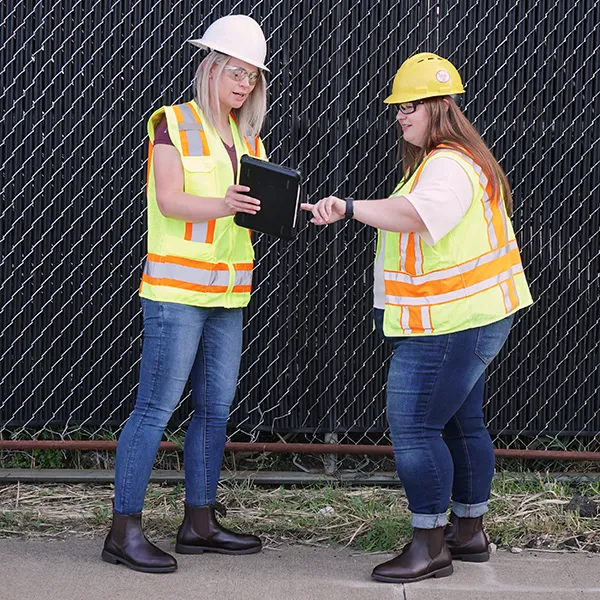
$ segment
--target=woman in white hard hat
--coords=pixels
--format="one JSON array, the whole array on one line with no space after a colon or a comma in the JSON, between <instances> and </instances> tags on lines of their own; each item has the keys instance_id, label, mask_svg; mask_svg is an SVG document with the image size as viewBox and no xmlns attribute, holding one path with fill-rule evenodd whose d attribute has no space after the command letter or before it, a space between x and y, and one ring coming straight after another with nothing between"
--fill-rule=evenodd
<instances>
[{"instance_id":1,"label":"woman in white hard hat","mask_svg":"<svg viewBox=\"0 0 600 600\"><path fill-rule=\"evenodd\" d=\"M266 41L259 25L249 17L235 14L215 21L200 39L191 42L210 51L196 71L194 100L182 105L161 107L149 119L148 218L148 253L140 289L144 321L144 335L139 384L135 406L121 434L116 455L114 509L112 527L105 542L102 559L143 572L169 572L177 569L176 559L149 542L142 533L141 516L148 481L163 432L182 395L186 382L191 379L194 412L187 431L184 450L185 480L185 517L177 535L176 552L187 554L203 553L246 554L261 551L261 541L257 536L237 534L222 527L215 517L217 487L226 439L226 425L237 382L242 346L242 308L249 303L254 254L248 230L235 225L233 217L237 212L257 213L260 202L247 194L249 188L235 184L240 158L244 153L266 158L259 135L266 109L265 63Z\"/></svg>"},{"instance_id":2,"label":"woman in white hard hat","mask_svg":"<svg viewBox=\"0 0 600 600\"><path fill-rule=\"evenodd\" d=\"M458 95L465 93L459 73L449 61L428 52L409 57L397 72L387 104L396 105L402 140L403 178L388 199L361 201L330 196L303 208L313 212L312 222L320 226L351 217L379 230L374 273L374 317L376 326L393 349L387 384L387 412L398 474L405 488L412 514L413 538L399 556L374 568L373 579L389 582L413 582L429 577L442 577L452 574L452 559L480 562L488 560L488 542L482 527L482 517L487 511L494 466L494 449L485 425L482 407L486 368L505 343L516 311L532 303L510 219L512 200L507 178L488 148L457 105ZM452 496L452 515L448 525L447 510Z\"/></svg>"}]
</instances>

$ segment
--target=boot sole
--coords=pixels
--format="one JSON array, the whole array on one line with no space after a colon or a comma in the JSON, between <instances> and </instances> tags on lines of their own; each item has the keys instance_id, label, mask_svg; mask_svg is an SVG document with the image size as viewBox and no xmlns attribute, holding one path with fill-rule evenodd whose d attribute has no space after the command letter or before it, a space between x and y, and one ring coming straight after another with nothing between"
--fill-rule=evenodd
<instances>
[{"instance_id":1,"label":"boot sole","mask_svg":"<svg viewBox=\"0 0 600 600\"><path fill-rule=\"evenodd\" d=\"M484 553L464 554L458 554L456 555L452 554L452 560L460 560L464 562L471 562L480 563L489 561L490 557L489 552L482 552Z\"/></svg>"},{"instance_id":2,"label":"boot sole","mask_svg":"<svg viewBox=\"0 0 600 600\"><path fill-rule=\"evenodd\" d=\"M378 581L393 583L408 583L417 582L429 578L440 578L452 575L453 571L453 565L448 566L415 578L389 577L372 574L372 578Z\"/></svg>"},{"instance_id":3,"label":"boot sole","mask_svg":"<svg viewBox=\"0 0 600 600\"><path fill-rule=\"evenodd\" d=\"M173 572L177 569L177 565L169 567L141 567L123 558L112 554L105 550L103 550L101 557L103 561L113 564L122 564L135 571L146 573L168 573Z\"/></svg>"},{"instance_id":4,"label":"boot sole","mask_svg":"<svg viewBox=\"0 0 600 600\"><path fill-rule=\"evenodd\" d=\"M238 550L232 550L210 547L176 544L175 548L175 552L181 554L201 554L208 552L231 555L244 555L257 553L262 550L262 546L253 547L248 549Z\"/></svg>"}]
</instances>

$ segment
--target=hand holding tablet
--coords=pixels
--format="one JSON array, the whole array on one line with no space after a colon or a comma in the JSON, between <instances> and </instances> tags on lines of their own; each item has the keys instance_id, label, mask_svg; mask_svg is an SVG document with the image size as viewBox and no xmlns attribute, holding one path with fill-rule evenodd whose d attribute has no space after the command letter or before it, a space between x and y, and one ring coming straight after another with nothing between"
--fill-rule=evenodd
<instances>
[{"instance_id":1,"label":"hand holding tablet","mask_svg":"<svg viewBox=\"0 0 600 600\"><path fill-rule=\"evenodd\" d=\"M246 155L241 157L239 184L250 188L249 196L260 200L260 210L255 214L239 212L234 216L234 220L237 225L283 239L289 240L294 237L300 197L300 173L295 170Z\"/></svg>"}]
</instances>

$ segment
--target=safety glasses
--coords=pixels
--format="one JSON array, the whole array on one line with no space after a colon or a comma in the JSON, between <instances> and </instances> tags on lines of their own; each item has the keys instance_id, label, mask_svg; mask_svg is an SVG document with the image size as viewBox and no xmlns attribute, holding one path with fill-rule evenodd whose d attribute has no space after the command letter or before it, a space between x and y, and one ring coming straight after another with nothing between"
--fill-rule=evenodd
<instances>
[{"instance_id":1,"label":"safety glasses","mask_svg":"<svg viewBox=\"0 0 600 600\"><path fill-rule=\"evenodd\" d=\"M424 104L424 100L418 100L420 101L409 102L397 104L394 105L396 111L400 111L402 114L406 115L414 113L416 110L418 105Z\"/></svg>"},{"instance_id":2,"label":"safety glasses","mask_svg":"<svg viewBox=\"0 0 600 600\"><path fill-rule=\"evenodd\" d=\"M245 69L241 67L227 65L222 69L227 72L228 76L232 79L237 82L241 82L247 78L250 85L255 85L261 77L260 71L249 72Z\"/></svg>"}]
</instances>

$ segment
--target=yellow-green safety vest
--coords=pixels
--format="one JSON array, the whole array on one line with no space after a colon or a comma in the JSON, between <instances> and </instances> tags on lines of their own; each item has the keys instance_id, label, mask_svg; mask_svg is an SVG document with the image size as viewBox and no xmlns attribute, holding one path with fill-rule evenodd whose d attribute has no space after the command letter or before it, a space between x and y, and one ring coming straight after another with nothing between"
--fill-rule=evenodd
<instances>
[{"instance_id":1,"label":"yellow-green safety vest","mask_svg":"<svg viewBox=\"0 0 600 600\"><path fill-rule=\"evenodd\" d=\"M398 185L391 196L400 196L413 190L425 165L444 157L456 161L468 175L474 192L472 203L459 224L433 246L426 245L418 233L397 233L379 230L376 254L384 253L385 308L384 313L384 334L391 337L423 335L441 335L482 326L498 321L533 302L524 273L520 255L512 226L500 194L493 195L490 183L480 167L468 153L441 144L431 152L409 180Z\"/></svg>"},{"instance_id":2,"label":"yellow-green safety vest","mask_svg":"<svg viewBox=\"0 0 600 600\"><path fill-rule=\"evenodd\" d=\"M163 107L153 113L148 122L149 150L147 179L148 223L148 253L140 286L140 295L151 300L178 303L195 306L236 308L246 306L250 298L254 254L249 230L236 225L232 216L196 223L165 217L158 208L152 163L155 129L162 118L166 116L168 132L175 147L180 154L184 172L184 192L202 197L224 197L229 186L235 183L230 158L218 134L208 123L195 101L180 105ZM266 160L266 154L260 137L249 139L241 137L234 119L230 116L230 121L238 162L243 154L250 154Z\"/></svg>"}]
</instances>

